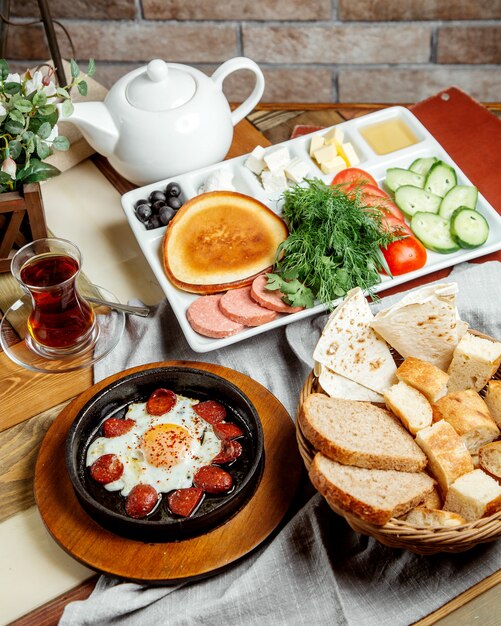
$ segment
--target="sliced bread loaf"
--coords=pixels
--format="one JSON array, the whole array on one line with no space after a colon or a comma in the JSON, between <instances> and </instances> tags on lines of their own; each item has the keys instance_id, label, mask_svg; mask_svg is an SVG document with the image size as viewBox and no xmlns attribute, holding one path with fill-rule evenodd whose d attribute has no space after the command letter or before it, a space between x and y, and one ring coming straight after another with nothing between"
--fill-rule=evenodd
<instances>
[{"instance_id":1,"label":"sliced bread loaf","mask_svg":"<svg viewBox=\"0 0 501 626\"><path fill-rule=\"evenodd\" d=\"M461 525L466 523L466 520L459 514L448 511L424 508L420 506L413 509L408 513L404 520L409 523L417 526L430 527L452 527Z\"/></svg>"},{"instance_id":2,"label":"sliced bread loaf","mask_svg":"<svg viewBox=\"0 0 501 626\"><path fill-rule=\"evenodd\" d=\"M421 471L427 465L426 457L412 437L389 412L366 402L353 401L327 397L323 394L314 394L309 396L303 404L299 416L299 423L304 435L316 449L328 457L341 463L369 468L415 472Z\"/></svg>"},{"instance_id":3,"label":"sliced bread loaf","mask_svg":"<svg viewBox=\"0 0 501 626\"><path fill-rule=\"evenodd\" d=\"M343 510L351 513L368 522L378 525L384 525L390 518L400 516L419 504L433 489L434 481L425 472L402 472L391 470L366 469L353 466L343 465L326 457L320 453L316 453L308 475L314 486L329 502Z\"/></svg>"},{"instance_id":4,"label":"sliced bread loaf","mask_svg":"<svg viewBox=\"0 0 501 626\"><path fill-rule=\"evenodd\" d=\"M467 389L474 389L478 391L484 387L499 367L501 362L501 343L466 333L457 346L453 354L453 358L448 369L449 378L447 391L452 392Z\"/></svg>"},{"instance_id":5,"label":"sliced bread loaf","mask_svg":"<svg viewBox=\"0 0 501 626\"><path fill-rule=\"evenodd\" d=\"M485 397L485 401L489 409L490 414L500 429L501 427L501 380L491 380L488 384L486 393Z\"/></svg>"},{"instance_id":6,"label":"sliced bread loaf","mask_svg":"<svg viewBox=\"0 0 501 626\"><path fill-rule=\"evenodd\" d=\"M448 375L443 371L431 363L412 357L407 357L398 368L396 373L398 380L404 382L418 390L427 398L431 404L447 393L447 389Z\"/></svg>"},{"instance_id":7,"label":"sliced bread loaf","mask_svg":"<svg viewBox=\"0 0 501 626\"><path fill-rule=\"evenodd\" d=\"M479 466L487 473L501 483L501 440L487 444L479 449Z\"/></svg>"},{"instance_id":8,"label":"sliced bread loaf","mask_svg":"<svg viewBox=\"0 0 501 626\"><path fill-rule=\"evenodd\" d=\"M501 509L501 487L495 480L480 469L476 469L461 476L451 485L446 498L444 506L444 510L452 511L461 515L468 521L474 521L481 518L495 513Z\"/></svg>"},{"instance_id":9,"label":"sliced bread loaf","mask_svg":"<svg viewBox=\"0 0 501 626\"><path fill-rule=\"evenodd\" d=\"M419 391L405 382L401 381L397 384L392 386L384 392L384 398L387 408L400 418L403 424L412 434L416 434L420 430L428 426L432 423L432 409L430 404L426 397Z\"/></svg>"}]
</instances>

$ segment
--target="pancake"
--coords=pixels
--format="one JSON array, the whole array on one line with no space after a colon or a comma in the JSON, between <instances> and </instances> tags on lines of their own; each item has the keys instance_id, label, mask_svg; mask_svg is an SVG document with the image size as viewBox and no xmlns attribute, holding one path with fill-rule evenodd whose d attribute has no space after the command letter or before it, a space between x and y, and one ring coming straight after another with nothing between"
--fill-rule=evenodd
<instances>
[{"instance_id":1,"label":"pancake","mask_svg":"<svg viewBox=\"0 0 501 626\"><path fill-rule=\"evenodd\" d=\"M230 191L217 191L199 195L185 203L168 225L163 242L163 258L165 271L170 281L177 287L187 292L210 294L251 284L256 276L273 265L278 245L287 238L288 232L285 222L262 203L249 196Z\"/></svg>"}]
</instances>

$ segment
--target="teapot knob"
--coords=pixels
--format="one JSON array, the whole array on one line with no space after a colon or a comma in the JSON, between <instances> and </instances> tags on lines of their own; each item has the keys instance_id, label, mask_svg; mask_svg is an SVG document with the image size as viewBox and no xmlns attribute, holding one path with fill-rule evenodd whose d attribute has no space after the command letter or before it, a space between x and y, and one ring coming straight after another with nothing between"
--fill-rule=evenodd
<instances>
[{"instance_id":1,"label":"teapot knob","mask_svg":"<svg viewBox=\"0 0 501 626\"><path fill-rule=\"evenodd\" d=\"M160 82L166 79L168 75L168 67L164 60L156 59L149 62L147 66L147 72L148 76L152 81L156 82Z\"/></svg>"}]
</instances>

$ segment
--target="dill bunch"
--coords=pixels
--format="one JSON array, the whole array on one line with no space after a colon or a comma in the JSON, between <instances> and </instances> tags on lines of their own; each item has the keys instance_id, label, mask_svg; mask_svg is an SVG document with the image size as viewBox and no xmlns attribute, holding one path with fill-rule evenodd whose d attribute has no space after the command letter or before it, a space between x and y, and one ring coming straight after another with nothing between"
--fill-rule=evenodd
<instances>
[{"instance_id":1,"label":"dill bunch","mask_svg":"<svg viewBox=\"0 0 501 626\"><path fill-rule=\"evenodd\" d=\"M280 289L286 296L284 300L293 306L311 307L316 299L330 307L333 300L343 296L351 289L357 286L370 293L373 286L381 281L379 271L388 269L380 248L387 245L397 237L381 226L383 215L379 209L363 206L359 192L348 198L339 186L330 186L318 179L306 180L306 186L295 185L283 193L283 215L289 227L289 237L278 247L273 275L269 273L267 288Z\"/></svg>"}]
</instances>

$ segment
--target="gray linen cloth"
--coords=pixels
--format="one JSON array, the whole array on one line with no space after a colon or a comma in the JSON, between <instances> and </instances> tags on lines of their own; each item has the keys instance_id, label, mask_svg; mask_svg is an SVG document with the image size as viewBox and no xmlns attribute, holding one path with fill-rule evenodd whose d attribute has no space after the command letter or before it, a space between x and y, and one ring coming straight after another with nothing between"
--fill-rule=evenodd
<instances>
[{"instance_id":1,"label":"gray linen cloth","mask_svg":"<svg viewBox=\"0 0 501 626\"><path fill-rule=\"evenodd\" d=\"M501 541L481 545L465 553L420 556L404 550L388 548L370 538L357 534L316 494L286 522L272 539L223 573L198 582L174 586L143 586L102 576L89 599L68 605L60 622L61 626L100 625L197 625L307 625L404 626L422 618L497 570L501 562ZM128 317L125 336L115 351L95 367L95 381L131 366L161 360L182 359L220 363L253 377L275 394L293 416L301 385L312 366L311 353L326 320L325 314L289 325L221 350L201 355L190 351L168 304L164 302L157 306L153 318L143 319ZM462 265L455 268L452 277L459 285L458 307L462 316L473 328L501 338L501 318L499 307L501 263L491 262L481 265ZM374 310L388 306L403 296L395 295L373 306Z\"/></svg>"}]
</instances>

